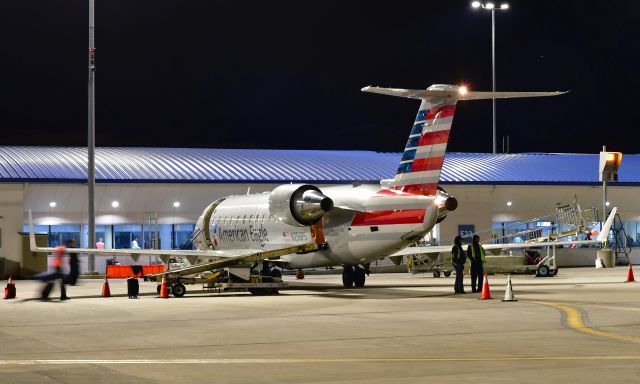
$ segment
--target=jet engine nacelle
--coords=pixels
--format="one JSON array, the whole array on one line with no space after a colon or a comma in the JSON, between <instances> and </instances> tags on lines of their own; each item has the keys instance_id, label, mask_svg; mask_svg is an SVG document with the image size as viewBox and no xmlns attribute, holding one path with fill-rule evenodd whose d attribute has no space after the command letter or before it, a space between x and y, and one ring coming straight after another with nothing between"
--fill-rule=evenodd
<instances>
[{"instance_id":1,"label":"jet engine nacelle","mask_svg":"<svg viewBox=\"0 0 640 384\"><path fill-rule=\"evenodd\" d=\"M438 215L437 224L444 220L448 213L453 211L457 208L458 204L457 199L449 194L442 188L438 187L438 189L436 197L435 202L438 207Z\"/></svg>"},{"instance_id":2,"label":"jet engine nacelle","mask_svg":"<svg viewBox=\"0 0 640 384\"><path fill-rule=\"evenodd\" d=\"M322 194L319 188L312 185L292 184L280 186L274 189L269 196L269 208L270 214L289 225L300 226L309 226L318 222L322 217L325 214L333 208L333 200Z\"/></svg>"}]
</instances>

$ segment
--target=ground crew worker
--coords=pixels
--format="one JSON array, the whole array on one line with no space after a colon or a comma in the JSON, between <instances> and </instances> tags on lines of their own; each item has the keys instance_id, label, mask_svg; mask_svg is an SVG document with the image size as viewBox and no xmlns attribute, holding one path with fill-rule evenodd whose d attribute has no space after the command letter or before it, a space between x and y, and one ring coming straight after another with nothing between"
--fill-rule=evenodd
<instances>
[{"instance_id":1,"label":"ground crew worker","mask_svg":"<svg viewBox=\"0 0 640 384\"><path fill-rule=\"evenodd\" d=\"M456 273L454 289L454 293L462 294L467 293L464 291L463 280L463 275L464 267L466 260L466 256L464 251L462 247L462 240L461 236L457 236L454 241L454 245L452 249L452 263Z\"/></svg>"},{"instance_id":2,"label":"ground crew worker","mask_svg":"<svg viewBox=\"0 0 640 384\"><path fill-rule=\"evenodd\" d=\"M485 250L479 242L479 235L474 235L472 239L472 244L468 246L467 252L467 256L470 260L471 264L470 266L471 278L471 282L472 292L477 292L481 291L483 285L484 275L484 269L483 265L485 261Z\"/></svg>"},{"instance_id":3,"label":"ground crew worker","mask_svg":"<svg viewBox=\"0 0 640 384\"><path fill-rule=\"evenodd\" d=\"M79 273L79 261L77 253L69 253L69 273L65 279L65 283L74 286L77 284ZM76 248L76 243L74 239L70 239L67 243L67 248Z\"/></svg>"},{"instance_id":4,"label":"ground crew worker","mask_svg":"<svg viewBox=\"0 0 640 384\"><path fill-rule=\"evenodd\" d=\"M54 271L45 279L46 283L45 287L42 292L41 295L42 300L48 300L56 279L60 279L60 285L61 293L60 300L65 300L69 299L66 295L66 291L65 287L64 276L62 272L63 256L66 252L65 246L58 246L53 253L53 258L51 264Z\"/></svg>"}]
</instances>

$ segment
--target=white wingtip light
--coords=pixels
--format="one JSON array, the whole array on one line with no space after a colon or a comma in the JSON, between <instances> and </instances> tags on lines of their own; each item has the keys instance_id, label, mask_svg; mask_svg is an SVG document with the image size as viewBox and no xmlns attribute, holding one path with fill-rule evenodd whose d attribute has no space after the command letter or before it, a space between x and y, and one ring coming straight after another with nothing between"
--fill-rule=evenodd
<instances>
[{"instance_id":1,"label":"white wingtip light","mask_svg":"<svg viewBox=\"0 0 640 384\"><path fill-rule=\"evenodd\" d=\"M597 238L598 243L599 242L606 242L608 238L611 226L612 226L617 211L617 207L614 207L611 211L611 212L604 225L600 233Z\"/></svg>"},{"instance_id":2,"label":"white wingtip light","mask_svg":"<svg viewBox=\"0 0 640 384\"><path fill-rule=\"evenodd\" d=\"M33 253L37 248L37 246L35 236L33 221L32 214L32 210L30 209L28 210L29 226L29 233L30 249Z\"/></svg>"},{"instance_id":3,"label":"white wingtip light","mask_svg":"<svg viewBox=\"0 0 640 384\"><path fill-rule=\"evenodd\" d=\"M468 88L465 86L460 86L458 89L458 93L461 95L466 95L468 92Z\"/></svg>"}]
</instances>

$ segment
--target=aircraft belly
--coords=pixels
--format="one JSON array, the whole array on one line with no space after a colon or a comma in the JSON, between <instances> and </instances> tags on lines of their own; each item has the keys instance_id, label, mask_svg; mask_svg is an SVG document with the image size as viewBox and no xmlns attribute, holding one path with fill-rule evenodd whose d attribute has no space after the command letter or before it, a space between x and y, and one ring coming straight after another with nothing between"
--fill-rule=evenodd
<instances>
[{"instance_id":1,"label":"aircraft belly","mask_svg":"<svg viewBox=\"0 0 640 384\"><path fill-rule=\"evenodd\" d=\"M409 243L402 240L402 236L413 231L419 231L424 229L423 225L407 224L397 224L395 225L381 225L374 227L378 230L372 231L370 226L364 226L352 227L350 233L349 246L349 250L354 259L360 263L364 263L383 258L398 251L409 245Z\"/></svg>"}]
</instances>

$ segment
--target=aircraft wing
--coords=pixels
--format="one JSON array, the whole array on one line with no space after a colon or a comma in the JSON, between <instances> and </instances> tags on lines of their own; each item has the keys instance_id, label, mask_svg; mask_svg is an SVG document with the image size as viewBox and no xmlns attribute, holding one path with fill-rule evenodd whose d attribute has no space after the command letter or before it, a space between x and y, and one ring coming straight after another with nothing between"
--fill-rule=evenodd
<instances>
[{"instance_id":1,"label":"aircraft wing","mask_svg":"<svg viewBox=\"0 0 640 384\"><path fill-rule=\"evenodd\" d=\"M271 260L278 259L284 255L296 253L306 253L317 249L317 243L308 243L294 246L270 250L234 250L237 251L246 251L235 256L231 256L211 262L194 265L181 268L148 275L146 276L152 278L166 275L171 276L184 276L236 265L244 263L253 263L265 260Z\"/></svg>"},{"instance_id":2,"label":"aircraft wing","mask_svg":"<svg viewBox=\"0 0 640 384\"><path fill-rule=\"evenodd\" d=\"M164 250L142 249L107 249L85 248L66 248L64 252L69 253L89 254L107 256L130 256L135 259L140 256L180 257L185 257L190 258L197 257L201 257L214 260L214 262L208 264L222 263L224 264L213 269L240 263L252 261L252 257L259 257L256 260L275 258L291 253L312 251L316 244L312 243L293 246L274 250L252 249L212 250ZM39 252L50 253L55 251L56 247L38 247L36 243L31 211L29 211L29 232L30 248L31 252ZM206 268L201 271L211 270ZM279 255L276 257L272 256L275 254ZM199 264L197 267L204 264Z\"/></svg>"},{"instance_id":3,"label":"aircraft wing","mask_svg":"<svg viewBox=\"0 0 640 384\"><path fill-rule=\"evenodd\" d=\"M602 230L596 240L555 241L535 242L508 243L498 244L482 244L483 248L487 250L518 249L533 247L559 246L570 245L593 244L599 244L607 241L614 218L617 211L617 207L614 207L611 212L604 225ZM427 254L434 253L451 252L452 248L452 245L448 245L444 246L409 247L407 247L389 256L392 257L416 254Z\"/></svg>"}]
</instances>

